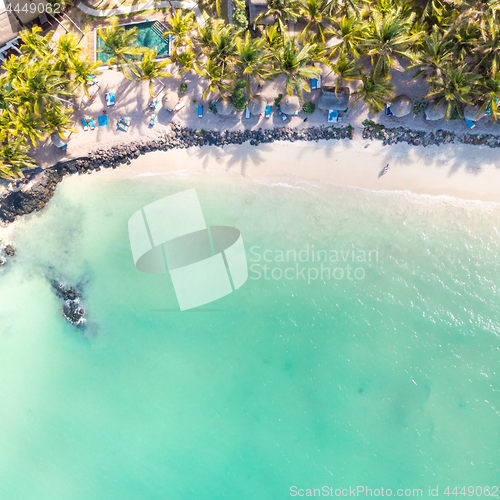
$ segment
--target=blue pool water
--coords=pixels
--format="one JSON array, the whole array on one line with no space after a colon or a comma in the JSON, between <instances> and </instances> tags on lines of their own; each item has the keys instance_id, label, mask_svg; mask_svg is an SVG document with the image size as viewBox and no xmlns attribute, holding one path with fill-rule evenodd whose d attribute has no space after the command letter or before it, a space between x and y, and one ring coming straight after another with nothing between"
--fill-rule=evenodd
<instances>
[{"instance_id":1,"label":"blue pool water","mask_svg":"<svg viewBox=\"0 0 500 500\"><path fill-rule=\"evenodd\" d=\"M136 23L122 26L127 30L137 27L138 35L135 45L141 47L145 47L151 49L156 50L159 57L164 57L169 55L169 42L168 37L164 38L152 28L156 21L150 21L152 22ZM110 56L108 54L99 52L104 46L103 41L97 33L96 38L96 59L106 64Z\"/></svg>"}]
</instances>

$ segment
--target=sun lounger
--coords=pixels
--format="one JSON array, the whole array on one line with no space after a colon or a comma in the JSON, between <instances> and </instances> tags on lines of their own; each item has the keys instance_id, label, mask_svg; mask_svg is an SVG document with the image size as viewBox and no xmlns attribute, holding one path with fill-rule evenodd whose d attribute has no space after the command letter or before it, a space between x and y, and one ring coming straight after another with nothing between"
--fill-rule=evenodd
<instances>
[{"instance_id":1,"label":"sun lounger","mask_svg":"<svg viewBox=\"0 0 500 500\"><path fill-rule=\"evenodd\" d=\"M119 121L117 123L117 127L119 130L127 132L128 130L128 129L124 124Z\"/></svg>"},{"instance_id":2,"label":"sun lounger","mask_svg":"<svg viewBox=\"0 0 500 500\"><path fill-rule=\"evenodd\" d=\"M322 82L321 81L321 75L319 75L317 79L317 88L320 89L321 89Z\"/></svg>"},{"instance_id":3,"label":"sun lounger","mask_svg":"<svg viewBox=\"0 0 500 500\"><path fill-rule=\"evenodd\" d=\"M174 112L178 112L179 111L185 106L185 102L180 100L174 108Z\"/></svg>"},{"instance_id":4,"label":"sun lounger","mask_svg":"<svg viewBox=\"0 0 500 500\"><path fill-rule=\"evenodd\" d=\"M287 115L280 109L278 112L278 114L282 119L284 121L288 120L287 119Z\"/></svg>"},{"instance_id":5,"label":"sun lounger","mask_svg":"<svg viewBox=\"0 0 500 500\"><path fill-rule=\"evenodd\" d=\"M312 78L310 82L311 91L312 90L316 90L318 87L318 80L316 78Z\"/></svg>"},{"instance_id":6,"label":"sun lounger","mask_svg":"<svg viewBox=\"0 0 500 500\"><path fill-rule=\"evenodd\" d=\"M472 129L476 127L476 125L473 121L466 118L465 117L465 121L469 128Z\"/></svg>"},{"instance_id":7,"label":"sun lounger","mask_svg":"<svg viewBox=\"0 0 500 500\"><path fill-rule=\"evenodd\" d=\"M249 119L250 117L250 112L248 108L248 106L245 110L245 118Z\"/></svg>"},{"instance_id":8,"label":"sun lounger","mask_svg":"<svg viewBox=\"0 0 500 500\"><path fill-rule=\"evenodd\" d=\"M271 113L272 106L271 105L267 105L266 107L265 114L265 118L269 118Z\"/></svg>"},{"instance_id":9,"label":"sun lounger","mask_svg":"<svg viewBox=\"0 0 500 500\"><path fill-rule=\"evenodd\" d=\"M103 126L107 125L107 115L100 115L98 118L98 124L99 126Z\"/></svg>"},{"instance_id":10,"label":"sun lounger","mask_svg":"<svg viewBox=\"0 0 500 500\"><path fill-rule=\"evenodd\" d=\"M338 110L329 110L328 117L328 122L330 123L334 122L338 122Z\"/></svg>"},{"instance_id":11,"label":"sun lounger","mask_svg":"<svg viewBox=\"0 0 500 500\"><path fill-rule=\"evenodd\" d=\"M107 106L113 106L115 103L115 97L113 92L110 92L105 94L105 98Z\"/></svg>"},{"instance_id":12,"label":"sun lounger","mask_svg":"<svg viewBox=\"0 0 500 500\"><path fill-rule=\"evenodd\" d=\"M392 113L391 109L390 104L386 104L386 110L385 112L386 116L391 116L392 114Z\"/></svg>"},{"instance_id":13,"label":"sun lounger","mask_svg":"<svg viewBox=\"0 0 500 500\"><path fill-rule=\"evenodd\" d=\"M156 108L158 102L157 99L154 99L153 101L149 103L148 108L152 111L154 111Z\"/></svg>"},{"instance_id":14,"label":"sun lounger","mask_svg":"<svg viewBox=\"0 0 500 500\"><path fill-rule=\"evenodd\" d=\"M93 75L87 75L88 82L90 85L95 84L97 84L97 80L95 76Z\"/></svg>"},{"instance_id":15,"label":"sun lounger","mask_svg":"<svg viewBox=\"0 0 500 500\"><path fill-rule=\"evenodd\" d=\"M84 118L81 119L84 131L88 131L88 123L86 119Z\"/></svg>"},{"instance_id":16,"label":"sun lounger","mask_svg":"<svg viewBox=\"0 0 500 500\"><path fill-rule=\"evenodd\" d=\"M202 105L198 105L198 116L200 119L203 115L203 107Z\"/></svg>"},{"instance_id":17,"label":"sun lounger","mask_svg":"<svg viewBox=\"0 0 500 500\"><path fill-rule=\"evenodd\" d=\"M128 127L129 125L130 127L130 120L123 117L120 117L119 120L121 123Z\"/></svg>"},{"instance_id":18,"label":"sun lounger","mask_svg":"<svg viewBox=\"0 0 500 500\"><path fill-rule=\"evenodd\" d=\"M91 130L94 130L95 128L95 124L92 118L89 118L88 121L89 125Z\"/></svg>"},{"instance_id":19,"label":"sun lounger","mask_svg":"<svg viewBox=\"0 0 500 500\"><path fill-rule=\"evenodd\" d=\"M156 119L156 114L153 113L150 118L149 123L149 125L150 127L154 126Z\"/></svg>"}]
</instances>

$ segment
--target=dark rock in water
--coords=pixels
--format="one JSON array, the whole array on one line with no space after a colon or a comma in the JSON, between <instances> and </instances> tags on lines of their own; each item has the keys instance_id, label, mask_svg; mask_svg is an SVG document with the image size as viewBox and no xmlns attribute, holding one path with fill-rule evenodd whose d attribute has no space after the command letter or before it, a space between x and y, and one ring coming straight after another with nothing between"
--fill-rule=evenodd
<instances>
[{"instance_id":1,"label":"dark rock in water","mask_svg":"<svg viewBox=\"0 0 500 500\"><path fill-rule=\"evenodd\" d=\"M50 282L57 296L61 298L65 301L62 307L62 314L67 321L76 326L83 328L86 324L85 311L82 301L82 295L73 287L71 287L56 279L51 279Z\"/></svg>"},{"instance_id":2,"label":"dark rock in water","mask_svg":"<svg viewBox=\"0 0 500 500\"><path fill-rule=\"evenodd\" d=\"M86 321L84 317L85 311L80 302L80 298L73 299L75 300L70 299L65 301L62 309L62 313L66 320L72 324L81 327L85 325Z\"/></svg>"},{"instance_id":3,"label":"dark rock in water","mask_svg":"<svg viewBox=\"0 0 500 500\"><path fill-rule=\"evenodd\" d=\"M0 256L0 266L3 266L7 261L7 259L1 255Z\"/></svg>"},{"instance_id":4,"label":"dark rock in water","mask_svg":"<svg viewBox=\"0 0 500 500\"><path fill-rule=\"evenodd\" d=\"M56 293L57 296L66 300L74 300L82 296L75 290L70 287L68 287L63 283L60 282L55 279L51 279L51 284Z\"/></svg>"},{"instance_id":5,"label":"dark rock in water","mask_svg":"<svg viewBox=\"0 0 500 500\"><path fill-rule=\"evenodd\" d=\"M4 251L7 256L14 256L15 254L15 249L9 244L5 246Z\"/></svg>"}]
</instances>

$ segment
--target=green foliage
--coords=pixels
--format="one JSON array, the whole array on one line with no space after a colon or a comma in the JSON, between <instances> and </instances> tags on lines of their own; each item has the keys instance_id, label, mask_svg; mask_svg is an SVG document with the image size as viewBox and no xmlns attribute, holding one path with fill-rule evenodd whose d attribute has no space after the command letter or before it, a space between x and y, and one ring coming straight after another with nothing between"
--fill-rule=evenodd
<instances>
[{"instance_id":1,"label":"green foliage","mask_svg":"<svg viewBox=\"0 0 500 500\"><path fill-rule=\"evenodd\" d=\"M245 9L238 5L236 5L233 11L232 21L236 28L240 30L246 30L248 27L248 21Z\"/></svg>"},{"instance_id":2,"label":"green foliage","mask_svg":"<svg viewBox=\"0 0 500 500\"><path fill-rule=\"evenodd\" d=\"M248 100L244 93L245 82L240 80L236 82L234 90L232 94L232 104L234 108L241 111L245 109L248 104Z\"/></svg>"},{"instance_id":3,"label":"green foliage","mask_svg":"<svg viewBox=\"0 0 500 500\"><path fill-rule=\"evenodd\" d=\"M312 101L305 101L302 107L302 111L305 113L314 113L316 106Z\"/></svg>"},{"instance_id":4,"label":"green foliage","mask_svg":"<svg viewBox=\"0 0 500 500\"><path fill-rule=\"evenodd\" d=\"M424 99L420 98L416 98L412 100L413 106L413 114L417 116L421 113L424 112L426 106L426 102Z\"/></svg>"},{"instance_id":5,"label":"green foliage","mask_svg":"<svg viewBox=\"0 0 500 500\"><path fill-rule=\"evenodd\" d=\"M274 99L274 103L275 105L278 109L280 108L280 104L283 97L283 94L281 93Z\"/></svg>"},{"instance_id":6,"label":"green foliage","mask_svg":"<svg viewBox=\"0 0 500 500\"><path fill-rule=\"evenodd\" d=\"M180 93L185 93L187 90L187 84L184 82L180 84L179 89Z\"/></svg>"}]
</instances>

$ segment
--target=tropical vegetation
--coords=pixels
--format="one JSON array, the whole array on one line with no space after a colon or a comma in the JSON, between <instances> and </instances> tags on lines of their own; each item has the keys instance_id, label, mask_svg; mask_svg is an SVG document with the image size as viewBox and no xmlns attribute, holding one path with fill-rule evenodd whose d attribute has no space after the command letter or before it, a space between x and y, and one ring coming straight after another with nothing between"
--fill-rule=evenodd
<instances>
[{"instance_id":1,"label":"tropical vegetation","mask_svg":"<svg viewBox=\"0 0 500 500\"><path fill-rule=\"evenodd\" d=\"M136 46L137 32L134 28L126 30L114 21L97 32L103 41L101 52L107 55L109 65L122 72L126 78L148 81L151 95L155 93L154 81L167 77L166 66L172 61L174 77L180 80L188 73L197 73L204 81L203 99L230 98L237 109L244 109L252 95L267 80L283 77L283 92L300 96L309 91L309 79L318 77L325 70L334 74L336 92L347 82L359 81L351 102L364 102L372 114L379 112L395 96L394 72L406 72L408 78L426 81L424 98L431 99L438 105L445 105L447 118L462 117L467 106L479 113L489 111L493 120L499 117L500 81L500 8L497 0L270 0L255 21L256 29L248 21L244 2L236 0L232 25L221 19L220 0L207 0L214 10L206 14L203 25L199 26L191 12L178 9L170 19L164 36L175 37L170 60L158 61L155 52ZM55 44L36 27L22 33L22 55L4 60L0 77L0 176L11 178L22 174L22 168L33 164L28 155L29 149L53 134L65 135L72 130L72 108L76 96L88 91L91 75L97 73L97 65L82 57L80 46L72 35L63 35ZM292 35L288 30L289 24L300 20L304 30Z\"/></svg>"}]
</instances>

